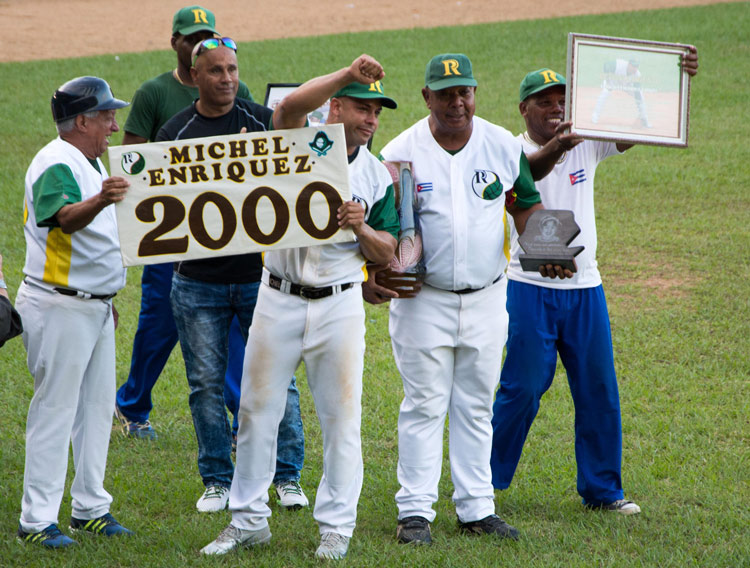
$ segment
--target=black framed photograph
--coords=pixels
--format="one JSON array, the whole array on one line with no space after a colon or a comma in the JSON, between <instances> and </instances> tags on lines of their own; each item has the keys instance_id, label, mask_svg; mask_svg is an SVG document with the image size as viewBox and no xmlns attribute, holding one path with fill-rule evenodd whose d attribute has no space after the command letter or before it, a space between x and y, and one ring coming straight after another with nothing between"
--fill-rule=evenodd
<instances>
[{"instance_id":1,"label":"black framed photograph","mask_svg":"<svg viewBox=\"0 0 750 568\"><path fill-rule=\"evenodd\" d=\"M573 122L572 130L586 138L626 143L682 147L688 146L689 107L690 103L690 75L681 68L682 55L689 52L689 45L681 44L593 35L570 33L568 39L566 101L565 119Z\"/></svg>"},{"instance_id":2,"label":"black framed photograph","mask_svg":"<svg viewBox=\"0 0 750 568\"><path fill-rule=\"evenodd\" d=\"M274 109L282 99L297 88L302 83L268 83L266 89L264 102L264 106ZM309 126L317 126L326 124L329 108L329 100L325 104L308 114L308 118Z\"/></svg>"}]
</instances>

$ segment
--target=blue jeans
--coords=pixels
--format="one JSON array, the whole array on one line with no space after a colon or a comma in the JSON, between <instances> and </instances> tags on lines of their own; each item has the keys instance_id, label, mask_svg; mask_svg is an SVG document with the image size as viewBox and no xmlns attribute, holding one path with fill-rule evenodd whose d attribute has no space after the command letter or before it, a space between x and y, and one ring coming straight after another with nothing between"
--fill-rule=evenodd
<instances>
[{"instance_id":1,"label":"blue jeans","mask_svg":"<svg viewBox=\"0 0 750 568\"><path fill-rule=\"evenodd\" d=\"M116 403L121 412L131 421L144 422L148 420L152 405L151 393L178 339L178 335L169 301L170 292L172 283L173 263L164 263L144 266L142 275L141 302L138 324L133 343L130 371L127 381L118 389ZM227 372L225 378L225 404L234 417L233 432L237 431L237 419L245 342L236 316L232 321L229 339L230 346Z\"/></svg>"},{"instance_id":2,"label":"blue jeans","mask_svg":"<svg viewBox=\"0 0 750 568\"><path fill-rule=\"evenodd\" d=\"M170 299L185 363L187 379L190 389L189 401L198 443L198 466L204 485L230 486L234 469L231 457L231 429L224 406L224 381L230 344L229 333L232 317L237 317L245 342L252 319L260 283L234 284L217 284L199 281L174 273ZM286 412L279 431L277 469L275 482L297 479L304 460L304 438L299 406L299 394L293 379L288 392Z\"/></svg>"}]
</instances>

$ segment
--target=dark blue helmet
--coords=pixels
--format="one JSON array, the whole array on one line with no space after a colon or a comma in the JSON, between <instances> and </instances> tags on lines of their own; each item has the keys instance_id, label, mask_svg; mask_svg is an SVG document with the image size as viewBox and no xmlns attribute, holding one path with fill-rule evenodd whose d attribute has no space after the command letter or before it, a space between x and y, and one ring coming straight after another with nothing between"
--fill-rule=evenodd
<instances>
[{"instance_id":1,"label":"dark blue helmet","mask_svg":"<svg viewBox=\"0 0 750 568\"><path fill-rule=\"evenodd\" d=\"M107 82L100 78L88 76L71 79L56 90L51 100L52 115L55 122L60 122L74 117L85 112L97 110L109 110L123 108L130 103L115 98L110 87Z\"/></svg>"}]
</instances>

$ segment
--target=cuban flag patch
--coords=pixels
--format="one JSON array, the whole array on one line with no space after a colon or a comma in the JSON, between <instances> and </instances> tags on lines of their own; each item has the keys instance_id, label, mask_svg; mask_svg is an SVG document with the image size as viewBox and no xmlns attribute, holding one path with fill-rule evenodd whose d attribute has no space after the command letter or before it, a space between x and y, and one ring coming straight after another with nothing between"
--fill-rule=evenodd
<instances>
[{"instance_id":1,"label":"cuban flag patch","mask_svg":"<svg viewBox=\"0 0 750 568\"><path fill-rule=\"evenodd\" d=\"M584 168L579 170L571 173L570 172L569 177L571 185L575 185L582 182L586 181L586 177Z\"/></svg>"},{"instance_id":2,"label":"cuban flag patch","mask_svg":"<svg viewBox=\"0 0 750 568\"><path fill-rule=\"evenodd\" d=\"M420 183L416 185L416 189L417 193L431 191L433 190L433 185L430 181L426 183Z\"/></svg>"}]
</instances>

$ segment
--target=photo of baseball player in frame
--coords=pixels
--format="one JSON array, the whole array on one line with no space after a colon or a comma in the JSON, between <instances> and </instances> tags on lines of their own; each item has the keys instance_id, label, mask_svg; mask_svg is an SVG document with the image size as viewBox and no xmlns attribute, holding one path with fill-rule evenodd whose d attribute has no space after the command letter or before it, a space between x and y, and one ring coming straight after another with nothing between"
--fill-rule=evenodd
<instances>
[{"instance_id":1,"label":"photo of baseball player in frame","mask_svg":"<svg viewBox=\"0 0 750 568\"><path fill-rule=\"evenodd\" d=\"M586 138L625 143L680 147L687 147L690 97L690 77L681 67L682 55L688 53L690 46L682 44L570 33L568 39L565 121L572 121L572 130Z\"/></svg>"}]
</instances>

